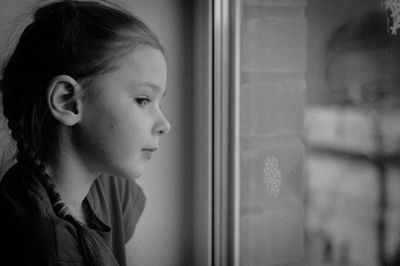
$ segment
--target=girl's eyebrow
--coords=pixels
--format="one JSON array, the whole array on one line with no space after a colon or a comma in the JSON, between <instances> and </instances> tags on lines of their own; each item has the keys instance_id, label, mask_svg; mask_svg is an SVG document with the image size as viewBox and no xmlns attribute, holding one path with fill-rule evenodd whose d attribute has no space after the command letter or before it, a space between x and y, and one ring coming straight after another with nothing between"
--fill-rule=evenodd
<instances>
[{"instance_id":1,"label":"girl's eyebrow","mask_svg":"<svg viewBox=\"0 0 400 266\"><path fill-rule=\"evenodd\" d=\"M155 91L159 92L162 91L161 87L156 85L151 82L144 82L139 84L140 86L144 86L149 87ZM162 98L166 95L167 91L168 90L165 90L162 96Z\"/></svg>"}]
</instances>

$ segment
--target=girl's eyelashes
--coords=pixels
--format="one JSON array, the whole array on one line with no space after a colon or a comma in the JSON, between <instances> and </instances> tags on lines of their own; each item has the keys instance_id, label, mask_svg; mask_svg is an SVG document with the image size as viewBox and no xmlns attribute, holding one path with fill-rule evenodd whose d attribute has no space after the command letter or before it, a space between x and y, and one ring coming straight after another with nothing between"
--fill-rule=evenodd
<instances>
[{"instance_id":1,"label":"girl's eyelashes","mask_svg":"<svg viewBox=\"0 0 400 266\"><path fill-rule=\"evenodd\" d=\"M139 97L135 98L135 100L139 106L142 106L140 107L146 106L149 102L150 104L150 99L148 97L142 96L144 97Z\"/></svg>"}]
</instances>

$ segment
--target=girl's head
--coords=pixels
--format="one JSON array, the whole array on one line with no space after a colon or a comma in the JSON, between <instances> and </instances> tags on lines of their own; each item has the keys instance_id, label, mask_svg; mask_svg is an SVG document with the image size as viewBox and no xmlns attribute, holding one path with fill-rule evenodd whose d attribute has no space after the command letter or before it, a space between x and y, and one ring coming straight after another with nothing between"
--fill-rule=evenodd
<instances>
[{"instance_id":1,"label":"girl's head","mask_svg":"<svg viewBox=\"0 0 400 266\"><path fill-rule=\"evenodd\" d=\"M160 100L165 93L166 67L162 48L156 37L145 24L126 11L105 2L65 0L52 3L40 8L34 13L33 22L25 28L13 53L4 66L0 86L2 93L4 115L8 119L9 127L18 147L17 160L44 184L56 215L72 222L81 233L79 238L85 259L88 265L112 265L112 256L98 244L98 237L83 226L71 215L56 189L46 167L55 163L56 157L62 153L66 153L95 174L101 172L124 177L138 177L141 173L144 162L150 158L153 151L157 149L160 136L168 131L170 126L160 110Z\"/></svg>"},{"instance_id":2,"label":"girl's head","mask_svg":"<svg viewBox=\"0 0 400 266\"><path fill-rule=\"evenodd\" d=\"M335 30L327 44L327 79L332 92L337 97L331 97L331 99L336 98L337 102L356 104L378 108L392 109L400 107L400 93L397 88L400 81L398 77L400 73L400 55L398 47L400 43L399 37L390 34L387 22L387 15L381 11L373 11L353 18L343 24Z\"/></svg>"},{"instance_id":3,"label":"girl's head","mask_svg":"<svg viewBox=\"0 0 400 266\"><path fill-rule=\"evenodd\" d=\"M82 128L77 118L90 122L86 116L82 117L83 110L92 115L91 119L102 119L101 109L97 109L97 117L81 104L86 103L93 108L94 100L104 94L97 87L104 87L107 77L124 67L128 59L133 60L133 54L149 53L158 55L158 61L163 61L162 48L156 37L145 24L128 12L104 2L82 1L69 1L55 2L40 8L34 13L33 21L23 32L13 54L4 66L1 87L3 98L4 113L9 122L9 126L18 146L18 159L24 161L32 161L31 154L43 162L51 159L60 140L60 126L75 126L71 134L77 142L84 145L90 136L89 131L100 133L99 124L92 123ZM155 148L157 140L147 142L143 148ZM170 127L165 120L159 131L164 132ZM109 128L118 132L119 128L114 128L113 121L107 121ZM108 150L102 150L100 146L95 155L107 154ZM109 93L118 93L118 88L108 87ZM133 86L134 79L123 86ZM142 63L146 63L147 58L142 56ZM149 84L161 87L166 85L160 84ZM149 97L147 92L142 92L144 96ZM85 146L87 152L90 146ZM91 143L94 147L97 143Z\"/></svg>"}]
</instances>

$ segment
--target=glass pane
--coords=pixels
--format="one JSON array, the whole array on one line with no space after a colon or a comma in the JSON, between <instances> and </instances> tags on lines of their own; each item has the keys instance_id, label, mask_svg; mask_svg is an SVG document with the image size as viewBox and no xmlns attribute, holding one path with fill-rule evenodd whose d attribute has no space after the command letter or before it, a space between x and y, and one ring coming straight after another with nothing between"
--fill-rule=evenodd
<instances>
[{"instance_id":1,"label":"glass pane","mask_svg":"<svg viewBox=\"0 0 400 266\"><path fill-rule=\"evenodd\" d=\"M240 265L302 265L304 257L304 181L303 174L305 150L302 138L303 126L303 115L306 91L306 19L305 12L306 2L299 0L243 0L241 4L241 72L240 97L240 199Z\"/></svg>"},{"instance_id":2,"label":"glass pane","mask_svg":"<svg viewBox=\"0 0 400 266\"><path fill-rule=\"evenodd\" d=\"M399 152L400 140L399 48L399 37L390 31L396 31L398 12L398 1L338 0L323 1L317 0L309 0L307 10L308 27L307 32L307 105L305 113L305 135L307 143L307 217L306 221L308 265L400 265L400 260L400 192ZM384 1L389 9L384 10Z\"/></svg>"}]
</instances>

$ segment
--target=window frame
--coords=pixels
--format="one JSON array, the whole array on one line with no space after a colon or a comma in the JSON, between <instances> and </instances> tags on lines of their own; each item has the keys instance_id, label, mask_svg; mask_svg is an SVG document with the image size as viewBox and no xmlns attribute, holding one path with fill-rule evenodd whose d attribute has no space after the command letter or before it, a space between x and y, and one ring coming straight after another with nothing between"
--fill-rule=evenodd
<instances>
[{"instance_id":1,"label":"window frame","mask_svg":"<svg viewBox=\"0 0 400 266\"><path fill-rule=\"evenodd\" d=\"M196 41L195 48L195 114L195 183L195 259L196 265L231 265L238 266L240 261L239 236L239 226L240 188L239 184L240 156L239 100L240 76L240 0L207 0L205 1L196 1L195 36Z\"/></svg>"}]
</instances>

